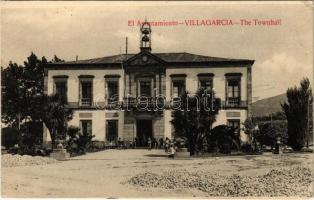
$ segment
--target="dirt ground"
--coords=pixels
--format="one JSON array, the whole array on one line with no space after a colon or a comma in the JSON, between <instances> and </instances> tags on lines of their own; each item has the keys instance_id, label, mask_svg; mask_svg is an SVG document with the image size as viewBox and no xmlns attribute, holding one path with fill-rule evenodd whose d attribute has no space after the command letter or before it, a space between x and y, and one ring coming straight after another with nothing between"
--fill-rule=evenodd
<instances>
[{"instance_id":1,"label":"dirt ground","mask_svg":"<svg viewBox=\"0 0 314 200\"><path fill-rule=\"evenodd\" d=\"M186 160L175 160L167 158L167 155L161 150L108 150L104 151L71 158L71 160L45 165L8 167L2 167L2 197L101 197L105 198L164 197L207 197L206 193L193 189L180 189L168 190L152 188L140 188L132 186L126 183L130 178L137 174L145 172L152 172L157 173L166 170L171 170L182 169L190 171L205 170L209 170L226 175L232 174L252 176L260 175L264 174L272 168L298 166L306 166L313 169L313 154L289 154L279 155L265 154L261 156L241 156L225 157L197 158Z\"/></svg>"}]
</instances>

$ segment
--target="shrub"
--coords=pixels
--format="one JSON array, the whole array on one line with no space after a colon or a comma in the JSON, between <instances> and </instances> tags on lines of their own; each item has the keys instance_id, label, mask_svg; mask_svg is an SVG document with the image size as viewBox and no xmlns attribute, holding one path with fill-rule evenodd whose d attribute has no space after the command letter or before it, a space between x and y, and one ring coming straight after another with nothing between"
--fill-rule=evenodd
<instances>
[{"instance_id":1,"label":"shrub","mask_svg":"<svg viewBox=\"0 0 314 200\"><path fill-rule=\"evenodd\" d=\"M254 151L251 145L247 143L245 145L244 143L241 147L241 151L248 154L255 152Z\"/></svg>"},{"instance_id":2,"label":"shrub","mask_svg":"<svg viewBox=\"0 0 314 200\"><path fill-rule=\"evenodd\" d=\"M253 137L254 137L255 129L256 125L251 118L247 118L249 119L246 119L244 123L241 124L243 124L243 128L242 129L244 132L248 137L248 142L251 143L252 143Z\"/></svg>"},{"instance_id":3,"label":"shrub","mask_svg":"<svg viewBox=\"0 0 314 200\"><path fill-rule=\"evenodd\" d=\"M90 148L92 144L92 138L95 136L93 135L82 134L79 127L71 126L68 129L67 135L68 135L67 147L68 153L69 151L72 155L75 154L85 154Z\"/></svg>"},{"instance_id":4,"label":"shrub","mask_svg":"<svg viewBox=\"0 0 314 200\"><path fill-rule=\"evenodd\" d=\"M78 149L78 153L82 153L85 154L90 148L92 143L92 139L94 136L95 135L91 135L83 134L80 132L79 131L78 138L76 141L77 149Z\"/></svg>"},{"instance_id":5,"label":"shrub","mask_svg":"<svg viewBox=\"0 0 314 200\"><path fill-rule=\"evenodd\" d=\"M221 125L214 127L211 131L211 133L208 140L211 142L209 142L211 145L211 149L213 149L216 147L218 147L219 152L222 153L227 154L231 153L232 148L237 148L238 150L239 143L239 139L234 128L226 126L227 125Z\"/></svg>"},{"instance_id":6,"label":"shrub","mask_svg":"<svg viewBox=\"0 0 314 200\"><path fill-rule=\"evenodd\" d=\"M40 147L42 143L42 131L43 133L42 125L41 123L31 122L25 122L21 127L21 135L19 143L20 153L21 154L36 155L36 152L39 147L40 149Z\"/></svg>"},{"instance_id":7,"label":"shrub","mask_svg":"<svg viewBox=\"0 0 314 200\"><path fill-rule=\"evenodd\" d=\"M7 127L2 129L1 141L2 145L9 149L9 152L12 153L24 155L37 155L38 152L39 154L39 149L41 148L42 140L42 124L38 122L37 122L29 121L31 122L26 122L22 124L20 130L19 130L15 128L11 128Z\"/></svg>"},{"instance_id":8,"label":"shrub","mask_svg":"<svg viewBox=\"0 0 314 200\"><path fill-rule=\"evenodd\" d=\"M276 142L278 137L280 137L283 144L286 144L287 142L287 125L286 121L276 121L272 122L268 122L262 123L259 125L259 134L256 138L256 139L261 145L261 146L265 145L273 147L274 146Z\"/></svg>"},{"instance_id":9,"label":"shrub","mask_svg":"<svg viewBox=\"0 0 314 200\"><path fill-rule=\"evenodd\" d=\"M90 149L87 150L94 152L99 151L105 149L105 142L103 141L92 141L92 143Z\"/></svg>"},{"instance_id":10,"label":"shrub","mask_svg":"<svg viewBox=\"0 0 314 200\"><path fill-rule=\"evenodd\" d=\"M1 146L8 148L12 147L19 142L21 133L20 132L18 129L9 127L4 127L6 128L2 128L1 133Z\"/></svg>"}]
</instances>

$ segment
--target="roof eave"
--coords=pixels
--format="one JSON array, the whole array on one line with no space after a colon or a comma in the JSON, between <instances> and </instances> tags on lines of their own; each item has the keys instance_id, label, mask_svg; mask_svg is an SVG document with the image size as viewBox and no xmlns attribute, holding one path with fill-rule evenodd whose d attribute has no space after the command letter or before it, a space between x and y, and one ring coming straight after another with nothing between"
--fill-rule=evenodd
<instances>
[{"instance_id":1,"label":"roof eave","mask_svg":"<svg viewBox=\"0 0 314 200\"><path fill-rule=\"evenodd\" d=\"M169 65L169 64L180 65L185 64L183 65L190 64L203 64L201 65L208 64L214 64L218 65L229 64L248 65L252 65L251 66L254 64L255 60L227 60L225 61L177 61L171 62L167 61L166 60L164 64ZM78 67L81 66L105 66L121 66L122 63L118 63L117 62L113 63L49 63L44 66L48 68L51 67L55 67L74 66ZM124 64L126 63L124 62L123 62Z\"/></svg>"}]
</instances>

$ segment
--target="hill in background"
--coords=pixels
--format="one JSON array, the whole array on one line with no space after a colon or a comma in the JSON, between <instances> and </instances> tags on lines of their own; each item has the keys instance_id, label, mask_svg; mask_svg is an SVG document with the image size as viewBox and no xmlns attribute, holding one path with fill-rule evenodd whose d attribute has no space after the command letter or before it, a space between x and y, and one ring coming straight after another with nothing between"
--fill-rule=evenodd
<instances>
[{"instance_id":1,"label":"hill in background","mask_svg":"<svg viewBox=\"0 0 314 200\"><path fill-rule=\"evenodd\" d=\"M271 97L254 102L253 101L252 108L252 112L254 117L267 116L271 115L270 114L282 111L280 103L282 103L286 101L287 100L286 93L283 94Z\"/></svg>"}]
</instances>

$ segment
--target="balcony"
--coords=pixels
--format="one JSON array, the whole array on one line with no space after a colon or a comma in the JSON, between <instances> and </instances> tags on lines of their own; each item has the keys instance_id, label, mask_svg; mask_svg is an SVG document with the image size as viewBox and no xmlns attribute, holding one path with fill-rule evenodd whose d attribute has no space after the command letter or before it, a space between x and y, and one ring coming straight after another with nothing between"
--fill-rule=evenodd
<instances>
[{"instance_id":1,"label":"balcony","mask_svg":"<svg viewBox=\"0 0 314 200\"><path fill-rule=\"evenodd\" d=\"M90 98L81 98L79 103L81 104L78 104L82 107L88 107L92 106L92 99Z\"/></svg>"},{"instance_id":2,"label":"balcony","mask_svg":"<svg viewBox=\"0 0 314 200\"><path fill-rule=\"evenodd\" d=\"M147 105L147 107L153 107L157 105L160 106L165 105L166 103L165 99L161 98L151 97L143 97L139 98L131 97L127 97L129 98L124 98L123 103L124 106L128 105L130 107L145 106Z\"/></svg>"},{"instance_id":3,"label":"balcony","mask_svg":"<svg viewBox=\"0 0 314 200\"><path fill-rule=\"evenodd\" d=\"M247 101L245 100L241 100L238 98L228 98L227 101L222 101L222 105L221 103L222 109L225 109L240 108L247 108L248 106Z\"/></svg>"}]
</instances>

